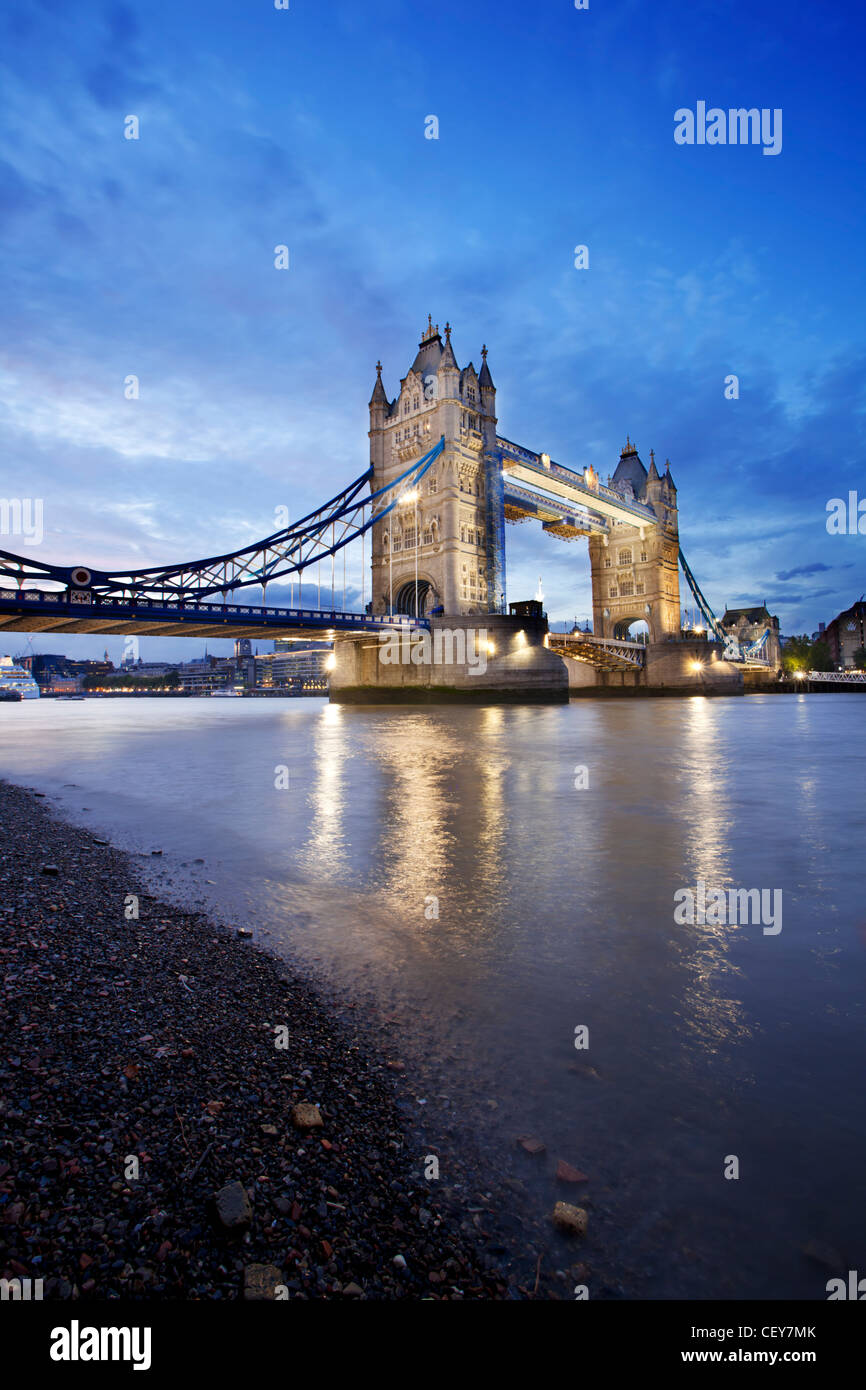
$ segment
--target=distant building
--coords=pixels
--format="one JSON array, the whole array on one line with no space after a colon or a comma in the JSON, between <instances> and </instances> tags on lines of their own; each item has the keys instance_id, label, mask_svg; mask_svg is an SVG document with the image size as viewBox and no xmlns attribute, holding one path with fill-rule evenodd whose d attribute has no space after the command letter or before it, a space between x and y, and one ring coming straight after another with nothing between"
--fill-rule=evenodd
<instances>
[{"instance_id":1,"label":"distant building","mask_svg":"<svg viewBox=\"0 0 866 1390\"><path fill-rule=\"evenodd\" d=\"M130 666L123 668L125 673L132 677L150 678L164 676L176 668L173 664L162 662L152 662L146 663L140 660Z\"/></svg>"},{"instance_id":2,"label":"distant building","mask_svg":"<svg viewBox=\"0 0 866 1390\"><path fill-rule=\"evenodd\" d=\"M329 643L316 643L300 648L295 643L290 650L283 649L289 644L278 644L280 648L273 653L260 655L254 658L255 672L255 684L257 688L287 687L293 685L326 684L328 679L328 661L332 649Z\"/></svg>"},{"instance_id":3,"label":"distant building","mask_svg":"<svg viewBox=\"0 0 866 1390\"><path fill-rule=\"evenodd\" d=\"M826 626L823 636L829 648L834 667L851 670L855 665L854 657L856 652L866 645L866 604L862 598L846 610L842 612Z\"/></svg>"},{"instance_id":4,"label":"distant building","mask_svg":"<svg viewBox=\"0 0 866 1390\"><path fill-rule=\"evenodd\" d=\"M20 657L19 662L31 675L45 693L66 693L80 689L83 678L92 675L104 675L114 670L112 663L107 659L102 661L88 660L75 661L64 654L39 653Z\"/></svg>"},{"instance_id":5,"label":"distant building","mask_svg":"<svg viewBox=\"0 0 866 1390\"><path fill-rule=\"evenodd\" d=\"M224 660L211 656L177 665L177 670L181 689L194 693L203 693L213 690L234 686L236 677L235 663L233 659Z\"/></svg>"},{"instance_id":6,"label":"distant building","mask_svg":"<svg viewBox=\"0 0 866 1390\"><path fill-rule=\"evenodd\" d=\"M777 671L781 666L781 650L779 620L777 616L769 614L765 604L759 607L727 609L721 619L721 625L727 637L733 637L742 649L758 641L768 632L765 654L770 666Z\"/></svg>"},{"instance_id":7,"label":"distant building","mask_svg":"<svg viewBox=\"0 0 866 1390\"><path fill-rule=\"evenodd\" d=\"M43 695L55 695L80 693L82 689L82 679L78 677L66 677L55 675L50 678L47 684L42 684L39 689Z\"/></svg>"}]
</instances>

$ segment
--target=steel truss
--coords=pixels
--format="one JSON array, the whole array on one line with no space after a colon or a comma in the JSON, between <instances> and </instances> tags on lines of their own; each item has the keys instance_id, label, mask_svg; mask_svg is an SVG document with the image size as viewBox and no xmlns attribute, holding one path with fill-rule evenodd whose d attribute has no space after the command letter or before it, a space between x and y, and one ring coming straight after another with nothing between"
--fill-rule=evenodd
<instances>
[{"instance_id":1,"label":"steel truss","mask_svg":"<svg viewBox=\"0 0 866 1390\"><path fill-rule=\"evenodd\" d=\"M203 600L213 595L230 595L234 590L253 585L261 586L264 604L267 584L285 576L301 574L305 568L326 558L333 559L343 548L362 536L400 504L405 494L415 488L444 448L444 437L391 483L371 494L362 495L373 474L372 467L320 508L295 523L240 551L174 566L107 572L98 571L83 565L68 567L46 564L0 549L0 582L13 583L22 588L25 583L91 591L96 596L119 599Z\"/></svg>"}]
</instances>

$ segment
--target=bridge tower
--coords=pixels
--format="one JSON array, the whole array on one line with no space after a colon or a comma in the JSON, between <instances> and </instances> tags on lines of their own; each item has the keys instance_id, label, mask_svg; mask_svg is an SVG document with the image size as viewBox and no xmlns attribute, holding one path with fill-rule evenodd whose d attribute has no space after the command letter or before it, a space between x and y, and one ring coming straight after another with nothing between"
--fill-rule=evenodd
<instances>
[{"instance_id":1,"label":"bridge tower","mask_svg":"<svg viewBox=\"0 0 866 1390\"><path fill-rule=\"evenodd\" d=\"M383 385L381 362L370 402L370 454L373 492L392 482L444 436L445 448L421 481L417 498L394 510L372 529L372 612L415 614L416 560L420 616L441 605L446 615L499 612L504 602L504 529L501 470L496 449L495 389L483 347L480 372L472 362L460 369L451 346L451 326L446 323L444 341L431 317L397 396L389 402Z\"/></svg>"},{"instance_id":2,"label":"bridge tower","mask_svg":"<svg viewBox=\"0 0 866 1390\"><path fill-rule=\"evenodd\" d=\"M648 526L633 526L621 521L612 521L609 535L589 537L593 604L593 633L604 638L625 637L631 624L641 620L647 622L651 643L679 635L681 624L678 570L679 553L677 491L668 464L663 475L658 472L652 450L648 472L633 445L628 439L609 485L627 499L643 502L652 508L658 521Z\"/></svg>"}]
</instances>

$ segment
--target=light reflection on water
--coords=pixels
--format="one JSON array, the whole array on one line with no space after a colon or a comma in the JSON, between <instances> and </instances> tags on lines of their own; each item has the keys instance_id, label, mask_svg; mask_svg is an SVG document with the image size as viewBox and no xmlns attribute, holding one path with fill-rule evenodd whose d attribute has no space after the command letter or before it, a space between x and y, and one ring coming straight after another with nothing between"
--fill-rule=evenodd
<instances>
[{"instance_id":1,"label":"light reflection on water","mask_svg":"<svg viewBox=\"0 0 866 1390\"><path fill-rule=\"evenodd\" d=\"M559 1156L592 1174L593 1215L589 1259L614 1268L626 1292L652 1296L822 1296L825 1278L798 1254L803 1243L819 1239L866 1263L860 1182L866 1139L854 1068L863 1052L864 917L856 871L864 830L862 696L577 702L567 707L356 709L315 700L234 702L133 700L0 707L0 773L52 793L71 815L146 853L160 845L164 887L268 933L267 942L396 1019L395 1046L415 1070L419 1094L470 1128L493 1172L513 1170L515 1135L537 1132L549 1147L544 1163L516 1170L526 1185L524 1201L546 1211L558 1195L550 1170ZM712 887L782 888L785 924L779 937L764 937L758 925L676 926L672 894L700 880ZM720 1176L726 1153L740 1155L744 1178L729 1184ZM590 1053L574 1053L574 1028L590 1027ZM589 788L574 787L578 764L589 767ZM289 789L276 790L277 769L289 768ZM573 1070L591 1062L597 1078Z\"/></svg>"}]
</instances>

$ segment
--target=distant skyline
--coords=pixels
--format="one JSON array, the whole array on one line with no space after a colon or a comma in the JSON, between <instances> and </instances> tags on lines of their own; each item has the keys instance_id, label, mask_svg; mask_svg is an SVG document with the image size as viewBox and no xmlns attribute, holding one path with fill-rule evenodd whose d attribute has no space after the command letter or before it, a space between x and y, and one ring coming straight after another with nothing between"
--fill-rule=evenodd
<instances>
[{"instance_id":1,"label":"distant skyline","mask_svg":"<svg viewBox=\"0 0 866 1390\"><path fill-rule=\"evenodd\" d=\"M367 406L379 357L389 398L412 362L426 317L450 323L461 366L488 347L501 433L571 467L612 473L628 433L644 459L669 460L679 492L681 545L713 608L767 603L787 634L815 630L866 591L866 536L827 534L827 501L866 491L860 435L864 406L863 12L836 5L592 2L579 12L569 0L411 6L398 0L244 5L156 0L46 9L8 0L0 17L0 271L4 329L0 346L0 497L42 497L45 535L33 558L109 568L179 561L235 549L273 531L276 507L308 512L367 468ZM562 544L529 524L507 528L508 597L532 596L541 577L552 622L591 615L587 545ZM708 108L784 111L782 148L768 159L759 146L676 144L675 112ZM123 638L8 635L0 648L120 658ZM201 655L202 641L140 639L144 660ZM274 247L289 246L290 269L274 269ZM23 537L10 535L0 547L28 554ZM588 246L589 268L575 269L575 246ZM139 139L123 138L128 115L139 118ZM140 399L124 397L128 376L139 378ZM729 376L739 378L739 400L724 397ZM439 139L424 138L429 116L436 115Z\"/></svg>"}]
</instances>

